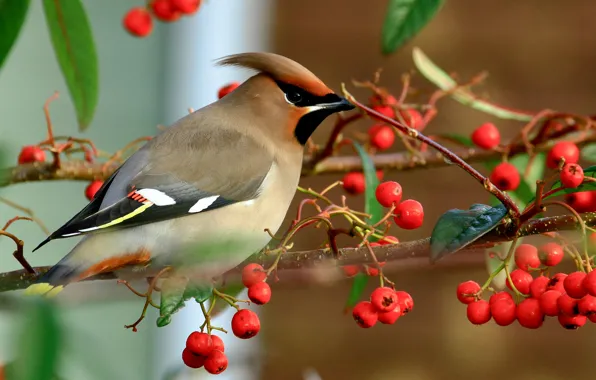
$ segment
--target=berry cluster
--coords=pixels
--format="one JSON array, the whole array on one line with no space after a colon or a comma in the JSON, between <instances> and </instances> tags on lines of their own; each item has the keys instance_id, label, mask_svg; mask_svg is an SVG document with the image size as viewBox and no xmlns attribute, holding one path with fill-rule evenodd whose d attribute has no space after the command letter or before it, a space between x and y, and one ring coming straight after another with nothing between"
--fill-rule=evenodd
<instances>
[{"instance_id":1,"label":"berry cluster","mask_svg":"<svg viewBox=\"0 0 596 380\"><path fill-rule=\"evenodd\" d=\"M228 365L228 360L224 352L224 344L221 338L215 335L211 335L206 333L195 331L188 336L186 343L186 347L182 353L182 360L188 367L196 369L204 367L206 371L212 374L219 374L226 370Z\"/></svg>"},{"instance_id":2,"label":"berry cluster","mask_svg":"<svg viewBox=\"0 0 596 380\"><path fill-rule=\"evenodd\" d=\"M369 328L375 325L377 321L386 324L393 324L402 316L408 313L413 309L414 305L413 299L410 294L404 291L397 291L388 287L379 287L372 292L369 301L362 301L356 304L352 312L353 318L360 327L365 328Z\"/></svg>"},{"instance_id":3,"label":"berry cluster","mask_svg":"<svg viewBox=\"0 0 596 380\"><path fill-rule=\"evenodd\" d=\"M506 285L521 302L516 302L512 294L506 291L494 292L487 301L481 298L482 293L488 286L482 287L474 281L467 281L457 285L457 297L460 302L467 305L467 317L470 322L477 325L485 324L493 319L497 325L508 326L516 320L523 328L536 329L542 326L546 317L556 317L561 326L567 329L576 329L584 325L587 321L596 322L596 272L577 271L569 274L557 273L551 276L547 274L550 268L560 263L564 256L564 248L557 243L549 242L538 248L529 244L521 244L515 249L514 257L517 268L510 273ZM538 274L535 278L531 272Z\"/></svg>"},{"instance_id":4,"label":"berry cluster","mask_svg":"<svg viewBox=\"0 0 596 380\"><path fill-rule=\"evenodd\" d=\"M197 12L201 4L201 0L151 0L146 7L136 7L129 10L125 15L123 19L123 27L132 35L138 37L145 37L151 34L153 27L153 17L163 22L173 22L178 20L184 15L191 15Z\"/></svg>"},{"instance_id":5,"label":"berry cluster","mask_svg":"<svg viewBox=\"0 0 596 380\"><path fill-rule=\"evenodd\" d=\"M399 121L403 124L409 127L420 131L424 125L423 117L419 111L411 108L403 109L399 109L397 99L390 95L375 95L370 99L371 107L374 110L385 116ZM396 132L392 126L381 123L377 123L370 127L368 131L370 145L379 151L383 151L392 147L396 136Z\"/></svg>"}]
</instances>

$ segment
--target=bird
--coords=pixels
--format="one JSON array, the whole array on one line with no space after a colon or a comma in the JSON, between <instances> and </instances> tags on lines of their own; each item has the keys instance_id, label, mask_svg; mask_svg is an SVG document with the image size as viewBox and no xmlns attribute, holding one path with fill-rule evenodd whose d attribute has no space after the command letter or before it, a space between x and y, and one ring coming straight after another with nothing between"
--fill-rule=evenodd
<instances>
[{"instance_id":1,"label":"bird","mask_svg":"<svg viewBox=\"0 0 596 380\"><path fill-rule=\"evenodd\" d=\"M27 288L25 294L55 296L68 285L102 273L113 272L119 278L161 267L193 268L191 272L204 279L213 278L238 265L267 246L272 237L266 230L275 232L280 228L295 194L300 177L305 145L318 126L330 115L355 108L347 99L337 94L308 69L290 58L269 52L245 52L220 58L215 64L249 69L257 72L230 93L214 102L183 117L160 132L122 163L106 181L89 203L36 247L33 252L55 239L82 237L72 250Z\"/></svg>"}]
</instances>

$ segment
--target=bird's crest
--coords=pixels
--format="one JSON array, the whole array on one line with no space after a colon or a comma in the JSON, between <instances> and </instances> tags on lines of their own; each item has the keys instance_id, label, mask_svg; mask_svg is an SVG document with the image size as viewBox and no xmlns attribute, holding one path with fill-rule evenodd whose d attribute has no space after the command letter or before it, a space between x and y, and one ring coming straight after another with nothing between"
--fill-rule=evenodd
<instances>
[{"instance_id":1,"label":"bird's crest","mask_svg":"<svg viewBox=\"0 0 596 380\"><path fill-rule=\"evenodd\" d=\"M244 67L256 70L271 76L273 79L297 86L317 96L323 96L333 92L317 77L310 71L298 63L290 59L283 56L271 53L261 52L252 52L226 56L218 60L217 64L222 65L231 65Z\"/></svg>"}]
</instances>

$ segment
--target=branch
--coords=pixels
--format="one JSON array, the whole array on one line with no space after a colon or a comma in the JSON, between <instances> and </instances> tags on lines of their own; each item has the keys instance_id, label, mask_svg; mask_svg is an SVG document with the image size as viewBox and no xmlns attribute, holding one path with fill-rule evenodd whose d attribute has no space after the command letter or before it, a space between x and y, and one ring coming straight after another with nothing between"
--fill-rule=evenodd
<instances>
[{"instance_id":1,"label":"branch","mask_svg":"<svg viewBox=\"0 0 596 380\"><path fill-rule=\"evenodd\" d=\"M80 160L71 161L62 161L60 169L55 169L52 163L37 163L20 165L10 168L0 169L0 187L26 182L56 180L76 180L89 181L109 177L120 164L90 163ZM401 171L449 166L440 153L427 151L415 157L406 152L392 153L372 155L371 157L377 169ZM335 173L342 173L362 170L361 159L357 156L337 156L329 157L318 163L313 167L315 160L313 156L306 156L304 162L302 176L308 176ZM453 150L453 152L467 162L475 163L501 159L503 154L499 152L489 151L471 148ZM522 142L510 147L510 156L524 152L526 147ZM577 143L579 147L596 142L596 134ZM546 152L550 149L550 145L540 145L533 152Z\"/></svg>"},{"instance_id":2,"label":"branch","mask_svg":"<svg viewBox=\"0 0 596 380\"><path fill-rule=\"evenodd\" d=\"M500 226L451 257L446 258L435 264L431 264L428 259L430 255L429 238L391 245L380 246L374 248L374 253L378 261L385 262L393 262L394 266L401 267L420 266L425 267L448 266L458 262L463 262L467 264L484 265L485 259L483 254L484 250L502 242L509 241L513 238L503 227ZM306 251L289 252L282 255L277 267L281 271L285 270L312 269L326 265L337 266L353 264L370 264L373 260L367 247L357 248L340 248L341 257L337 260L329 249L321 249ZM556 231L573 230L577 229L579 225L574 215L563 215L532 220L523 225L519 231L518 236L522 237ZM23 270L0 273L0 292L24 289L33 283L35 276ZM265 267L272 266L276 256L261 254L249 259L224 275L226 278L237 277L247 262L259 262ZM596 212L582 214L582 218L586 226L596 226ZM83 281L108 280L113 280L117 277L112 273L106 273L88 278ZM34 268L38 273L42 274L49 270L49 266Z\"/></svg>"}]
</instances>

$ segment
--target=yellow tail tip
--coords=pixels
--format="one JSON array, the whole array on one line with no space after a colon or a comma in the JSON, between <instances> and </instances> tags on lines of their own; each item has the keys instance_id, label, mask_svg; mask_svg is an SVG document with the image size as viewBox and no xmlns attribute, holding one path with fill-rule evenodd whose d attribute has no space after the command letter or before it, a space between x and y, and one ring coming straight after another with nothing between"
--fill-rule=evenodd
<instances>
[{"instance_id":1,"label":"yellow tail tip","mask_svg":"<svg viewBox=\"0 0 596 380\"><path fill-rule=\"evenodd\" d=\"M57 286L53 286L48 283L37 283L39 284L34 284L25 289L24 294L28 296L37 296L39 295L51 298L55 296L63 290L64 286L61 285Z\"/></svg>"}]
</instances>

